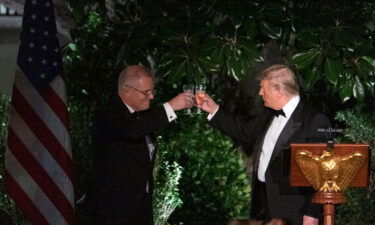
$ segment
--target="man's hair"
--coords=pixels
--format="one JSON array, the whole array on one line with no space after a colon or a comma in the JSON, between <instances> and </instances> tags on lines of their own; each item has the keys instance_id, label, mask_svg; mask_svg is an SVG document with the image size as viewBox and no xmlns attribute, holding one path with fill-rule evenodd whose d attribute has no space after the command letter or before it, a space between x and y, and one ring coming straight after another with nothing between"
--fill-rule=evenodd
<instances>
[{"instance_id":1,"label":"man's hair","mask_svg":"<svg viewBox=\"0 0 375 225\"><path fill-rule=\"evenodd\" d=\"M287 94L291 96L298 95L299 93L299 87L295 74L292 69L285 65L279 64L274 64L267 68L261 72L258 78L258 80L269 80L272 86L276 88L277 89L281 88L285 90Z\"/></svg>"},{"instance_id":2,"label":"man's hair","mask_svg":"<svg viewBox=\"0 0 375 225\"><path fill-rule=\"evenodd\" d=\"M138 82L142 76L145 76L151 78L154 83L155 79L155 78L151 71L147 68L142 65L131 65L133 66L129 66L122 70L122 71L119 76L118 81L118 90L119 90L126 87L126 85L133 85L131 86L137 85Z\"/></svg>"}]
</instances>

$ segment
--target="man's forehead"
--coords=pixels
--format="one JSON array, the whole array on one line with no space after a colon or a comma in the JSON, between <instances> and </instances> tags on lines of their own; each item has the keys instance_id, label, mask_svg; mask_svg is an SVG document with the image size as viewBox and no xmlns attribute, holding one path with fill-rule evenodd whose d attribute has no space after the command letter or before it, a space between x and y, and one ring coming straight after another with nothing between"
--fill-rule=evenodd
<instances>
[{"instance_id":1,"label":"man's forehead","mask_svg":"<svg viewBox=\"0 0 375 225\"><path fill-rule=\"evenodd\" d=\"M139 85L143 86L144 87L152 89L154 86L153 79L151 77L145 76L141 76L139 80Z\"/></svg>"},{"instance_id":2,"label":"man's forehead","mask_svg":"<svg viewBox=\"0 0 375 225\"><path fill-rule=\"evenodd\" d=\"M152 83L153 85L153 81L152 77L143 75L144 76L140 76L140 80L143 82Z\"/></svg>"},{"instance_id":3,"label":"man's forehead","mask_svg":"<svg viewBox=\"0 0 375 225\"><path fill-rule=\"evenodd\" d=\"M268 79L262 79L264 80L260 80L260 85L263 85L269 81Z\"/></svg>"}]
</instances>

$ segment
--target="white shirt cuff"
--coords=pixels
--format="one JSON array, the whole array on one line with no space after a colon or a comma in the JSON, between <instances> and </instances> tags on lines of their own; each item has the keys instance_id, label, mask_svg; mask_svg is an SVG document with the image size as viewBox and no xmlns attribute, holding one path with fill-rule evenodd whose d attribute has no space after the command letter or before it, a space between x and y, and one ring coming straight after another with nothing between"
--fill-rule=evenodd
<instances>
[{"instance_id":1,"label":"white shirt cuff","mask_svg":"<svg viewBox=\"0 0 375 225\"><path fill-rule=\"evenodd\" d=\"M215 115L217 112L219 108L219 105L216 110L211 114L208 114L207 119L208 120L210 121Z\"/></svg>"},{"instance_id":2,"label":"white shirt cuff","mask_svg":"<svg viewBox=\"0 0 375 225\"><path fill-rule=\"evenodd\" d=\"M177 116L171 106L168 102L167 102L163 104L165 110L169 121L170 122L178 118L177 117Z\"/></svg>"}]
</instances>

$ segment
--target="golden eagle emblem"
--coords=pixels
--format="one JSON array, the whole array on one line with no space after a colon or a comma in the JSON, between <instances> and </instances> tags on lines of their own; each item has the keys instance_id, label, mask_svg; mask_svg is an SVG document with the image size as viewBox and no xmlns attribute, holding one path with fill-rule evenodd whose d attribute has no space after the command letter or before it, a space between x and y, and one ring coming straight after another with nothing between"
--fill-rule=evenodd
<instances>
[{"instance_id":1,"label":"golden eagle emblem","mask_svg":"<svg viewBox=\"0 0 375 225\"><path fill-rule=\"evenodd\" d=\"M358 152L349 155L343 156L338 156L334 154L332 150L324 150L322 155L315 155L310 152L306 150L301 150L296 153L295 158L298 165L304 175L309 182L315 190L326 192L339 192L344 191L355 177L365 162L365 156Z\"/></svg>"}]
</instances>

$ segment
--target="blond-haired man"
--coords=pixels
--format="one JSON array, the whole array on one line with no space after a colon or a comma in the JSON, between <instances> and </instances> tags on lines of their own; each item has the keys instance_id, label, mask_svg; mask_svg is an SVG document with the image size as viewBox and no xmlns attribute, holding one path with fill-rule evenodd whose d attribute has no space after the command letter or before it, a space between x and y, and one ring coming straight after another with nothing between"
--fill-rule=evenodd
<instances>
[{"instance_id":1,"label":"blond-haired man","mask_svg":"<svg viewBox=\"0 0 375 225\"><path fill-rule=\"evenodd\" d=\"M212 126L227 135L242 142L256 143L252 146L253 152L253 167L251 217L259 220L268 221L274 218L284 218L295 225L317 225L321 216L321 206L311 203L312 189L303 187L291 187L289 183L288 156L285 150L290 148L290 143L327 142L325 134L319 133L316 129L330 127L330 123L327 117L315 110L303 101L299 94L299 87L294 72L285 65L273 65L262 71L259 77L260 83L259 95L263 98L265 108L256 118L246 121L238 117L233 116L228 113L207 95L201 108L210 114L208 118Z\"/></svg>"}]
</instances>

